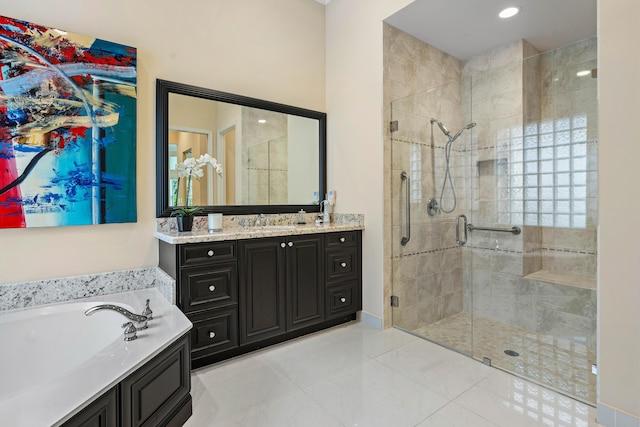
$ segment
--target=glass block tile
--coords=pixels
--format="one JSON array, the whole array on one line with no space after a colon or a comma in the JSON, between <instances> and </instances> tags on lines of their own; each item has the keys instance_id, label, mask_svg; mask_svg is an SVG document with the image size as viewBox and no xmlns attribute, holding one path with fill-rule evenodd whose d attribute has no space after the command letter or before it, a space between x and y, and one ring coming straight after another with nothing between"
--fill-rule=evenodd
<instances>
[{"instance_id":1,"label":"glass block tile","mask_svg":"<svg viewBox=\"0 0 640 427\"><path fill-rule=\"evenodd\" d=\"M572 202L573 208L573 213L576 214L586 214L586 201L584 200L576 200Z\"/></svg>"},{"instance_id":2,"label":"glass block tile","mask_svg":"<svg viewBox=\"0 0 640 427\"><path fill-rule=\"evenodd\" d=\"M574 186L582 186L586 185L587 179L587 173L585 172L575 172L571 175L573 175L573 182Z\"/></svg>"},{"instance_id":3,"label":"glass block tile","mask_svg":"<svg viewBox=\"0 0 640 427\"><path fill-rule=\"evenodd\" d=\"M556 163L555 168L557 172L569 172L571 167L571 165L569 159L562 159L560 160L556 160Z\"/></svg>"},{"instance_id":4,"label":"glass block tile","mask_svg":"<svg viewBox=\"0 0 640 427\"><path fill-rule=\"evenodd\" d=\"M525 191L525 199L528 200L533 200L538 198L538 188L527 188Z\"/></svg>"},{"instance_id":5,"label":"glass block tile","mask_svg":"<svg viewBox=\"0 0 640 427\"><path fill-rule=\"evenodd\" d=\"M534 174L530 175L525 175L525 186L528 187L537 187L538 185L538 175Z\"/></svg>"},{"instance_id":6,"label":"glass block tile","mask_svg":"<svg viewBox=\"0 0 640 427\"><path fill-rule=\"evenodd\" d=\"M553 213L554 211L554 205L553 201L541 201L540 204L540 212L545 213Z\"/></svg>"},{"instance_id":7,"label":"glass block tile","mask_svg":"<svg viewBox=\"0 0 640 427\"><path fill-rule=\"evenodd\" d=\"M570 129L571 125L571 123L570 118L566 117L562 118L560 118L555 120L555 130L557 131L561 131Z\"/></svg>"},{"instance_id":8,"label":"glass block tile","mask_svg":"<svg viewBox=\"0 0 640 427\"><path fill-rule=\"evenodd\" d=\"M544 174L545 173L553 173L554 171L554 165L552 160L549 160L545 161L541 161L540 164L540 172Z\"/></svg>"},{"instance_id":9,"label":"glass block tile","mask_svg":"<svg viewBox=\"0 0 640 427\"><path fill-rule=\"evenodd\" d=\"M514 187L522 187L523 185L523 176L521 175L511 175L510 179L511 181L511 186Z\"/></svg>"},{"instance_id":10,"label":"glass block tile","mask_svg":"<svg viewBox=\"0 0 640 427\"><path fill-rule=\"evenodd\" d=\"M536 162L528 162L526 163L525 164L525 170L524 170L526 174L533 174L538 173L538 163Z\"/></svg>"},{"instance_id":11,"label":"glass block tile","mask_svg":"<svg viewBox=\"0 0 640 427\"><path fill-rule=\"evenodd\" d=\"M538 124L537 122L533 122L525 125L525 134L526 136L533 135L537 135L538 131Z\"/></svg>"},{"instance_id":12,"label":"glass block tile","mask_svg":"<svg viewBox=\"0 0 640 427\"><path fill-rule=\"evenodd\" d=\"M572 124L573 128L586 128L587 126L587 115L585 114L579 114L574 116L572 120Z\"/></svg>"},{"instance_id":13,"label":"glass block tile","mask_svg":"<svg viewBox=\"0 0 640 427\"><path fill-rule=\"evenodd\" d=\"M560 132L555 133L555 144L558 145L566 145L570 144L571 140L570 139L570 131L564 131Z\"/></svg>"},{"instance_id":14,"label":"glass block tile","mask_svg":"<svg viewBox=\"0 0 640 427\"><path fill-rule=\"evenodd\" d=\"M567 186L571 184L571 174L567 173L559 173L557 174L556 175L556 185L559 186L563 185Z\"/></svg>"},{"instance_id":15,"label":"glass block tile","mask_svg":"<svg viewBox=\"0 0 640 427\"><path fill-rule=\"evenodd\" d=\"M549 159L553 159L554 155L554 151L552 147L547 147L545 148L541 148L540 151L540 159L546 160Z\"/></svg>"},{"instance_id":16,"label":"glass block tile","mask_svg":"<svg viewBox=\"0 0 640 427\"><path fill-rule=\"evenodd\" d=\"M587 147L586 143L574 143L573 145L572 143L573 156L577 157L580 156L586 156L587 152Z\"/></svg>"},{"instance_id":17,"label":"glass block tile","mask_svg":"<svg viewBox=\"0 0 640 427\"><path fill-rule=\"evenodd\" d=\"M574 143L577 142L586 142L587 140L587 130L585 129L574 129L572 133L572 140Z\"/></svg>"},{"instance_id":18,"label":"glass block tile","mask_svg":"<svg viewBox=\"0 0 640 427\"><path fill-rule=\"evenodd\" d=\"M573 227L576 228L586 228L586 216L584 215L574 215L573 218Z\"/></svg>"},{"instance_id":19,"label":"glass block tile","mask_svg":"<svg viewBox=\"0 0 640 427\"><path fill-rule=\"evenodd\" d=\"M537 135L535 136L529 136L525 137L525 148L537 148L538 146L538 139Z\"/></svg>"},{"instance_id":20,"label":"glass block tile","mask_svg":"<svg viewBox=\"0 0 640 427\"><path fill-rule=\"evenodd\" d=\"M542 226L546 226L551 227L554 225L553 216L552 214L541 214L540 217L540 225Z\"/></svg>"},{"instance_id":21,"label":"glass block tile","mask_svg":"<svg viewBox=\"0 0 640 427\"><path fill-rule=\"evenodd\" d=\"M540 189L540 200L553 200L554 196L554 194L553 187L543 187L541 188Z\"/></svg>"},{"instance_id":22,"label":"glass block tile","mask_svg":"<svg viewBox=\"0 0 640 427\"><path fill-rule=\"evenodd\" d=\"M556 196L556 200L569 200L570 198L570 187L556 187L555 190Z\"/></svg>"},{"instance_id":23,"label":"glass block tile","mask_svg":"<svg viewBox=\"0 0 640 427\"><path fill-rule=\"evenodd\" d=\"M562 214L569 214L570 212L570 202L568 201L557 201L556 204L556 212Z\"/></svg>"},{"instance_id":24,"label":"glass block tile","mask_svg":"<svg viewBox=\"0 0 640 427\"><path fill-rule=\"evenodd\" d=\"M534 161L538 160L538 149L536 148L532 148L534 149L529 149L525 150L525 156L524 160L527 161Z\"/></svg>"},{"instance_id":25,"label":"glass block tile","mask_svg":"<svg viewBox=\"0 0 640 427\"><path fill-rule=\"evenodd\" d=\"M569 215L561 214L557 214L555 218L555 226L558 227L563 227L568 228L570 225L570 217Z\"/></svg>"},{"instance_id":26,"label":"glass block tile","mask_svg":"<svg viewBox=\"0 0 640 427\"><path fill-rule=\"evenodd\" d=\"M560 146L556 146L556 159L566 158L570 157L571 153L571 146L569 145L564 145Z\"/></svg>"},{"instance_id":27,"label":"glass block tile","mask_svg":"<svg viewBox=\"0 0 640 427\"><path fill-rule=\"evenodd\" d=\"M573 186L572 189L572 194L574 199L585 199L586 197L586 187L584 186Z\"/></svg>"},{"instance_id":28,"label":"glass block tile","mask_svg":"<svg viewBox=\"0 0 640 427\"><path fill-rule=\"evenodd\" d=\"M525 204L525 212L528 213L537 213L538 211L538 201L536 200L534 201L526 201Z\"/></svg>"},{"instance_id":29,"label":"glass block tile","mask_svg":"<svg viewBox=\"0 0 640 427\"><path fill-rule=\"evenodd\" d=\"M586 157L580 157L578 158L574 158L573 161L573 170L576 171L585 171L587 167L587 162Z\"/></svg>"},{"instance_id":30,"label":"glass block tile","mask_svg":"<svg viewBox=\"0 0 640 427\"><path fill-rule=\"evenodd\" d=\"M524 223L525 225L534 226L538 225L538 215L536 214L525 214L525 221Z\"/></svg>"},{"instance_id":31,"label":"glass block tile","mask_svg":"<svg viewBox=\"0 0 640 427\"><path fill-rule=\"evenodd\" d=\"M554 127L553 120L545 120L540 123L540 132L541 134L546 133L552 133L554 129Z\"/></svg>"},{"instance_id":32,"label":"glass block tile","mask_svg":"<svg viewBox=\"0 0 640 427\"><path fill-rule=\"evenodd\" d=\"M546 174L544 173L540 175L540 185L543 186L553 186L554 184L554 175L550 173Z\"/></svg>"}]
</instances>

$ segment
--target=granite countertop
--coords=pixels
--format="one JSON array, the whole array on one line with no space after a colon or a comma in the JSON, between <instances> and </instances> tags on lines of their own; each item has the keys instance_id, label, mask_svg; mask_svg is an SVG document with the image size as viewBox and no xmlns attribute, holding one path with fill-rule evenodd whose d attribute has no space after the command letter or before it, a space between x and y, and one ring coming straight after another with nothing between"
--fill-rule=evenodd
<instances>
[{"instance_id":1,"label":"granite countertop","mask_svg":"<svg viewBox=\"0 0 640 427\"><path fill-rule=\"evenodd\" d=\"M323 224L318 226L314 224L296 225L279 225L252 227L250 226L246 228L238 227L224 227L222 231L210 232L207 230L194 230L190 232L164 231L157 231L153 234L158 239L171 244L181 244L244 239L283 236L326 233L345 231L363 230L364 226L360 223L340 224Z\"/></svg>"}]
</instances>

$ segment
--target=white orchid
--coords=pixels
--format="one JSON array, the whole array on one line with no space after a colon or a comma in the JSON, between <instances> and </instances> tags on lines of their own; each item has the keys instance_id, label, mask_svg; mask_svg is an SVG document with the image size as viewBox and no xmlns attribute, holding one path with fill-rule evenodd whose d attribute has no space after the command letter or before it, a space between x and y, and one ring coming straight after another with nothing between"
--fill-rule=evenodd
<instances>
[{"instance_id":1,"label":"white orchid","mask_svg":"<svg viewBox=\"0 0 640 427\"><path fill-rule=\"evenodd\" d=\"M202 170L206 165L210 165L218 176L222 176L222 166L217 162L216 158L211 157L207 152L197 159L193 158L188 158L184 160L184 162L177 164L178 178L186 177L199 179L204 176L204 171Z\"/></svg>"},{"instance_id":2,"label":"white orchid","mask_svg":"<svg viewBox=\"0 0 640 427\"><path fill-rule=\"evenodd\" d=\"M212 157L207 153L200 155L198 159L192 158L187 158L182 162L177 164L178 182L180 178L187 178L187 192L190 187L191 178L200 179L204 176L204 167L208 165L211 166L214 171L217 175L222 176L222 165L218 163L216 158ZM177 185L174 196L174 206L177 205L177 193L179 185ZM187 201L189 201L189 197Z\"/></svg>"}]
</instances>

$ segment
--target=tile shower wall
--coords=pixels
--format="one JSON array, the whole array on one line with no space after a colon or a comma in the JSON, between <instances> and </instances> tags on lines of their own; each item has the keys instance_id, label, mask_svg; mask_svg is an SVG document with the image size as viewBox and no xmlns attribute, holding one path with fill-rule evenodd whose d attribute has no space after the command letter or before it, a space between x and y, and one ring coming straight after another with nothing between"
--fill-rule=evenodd
<instances>
[{"instance_id":1,"label":"tile shower wall","mask_svg":"<svg viewBox=\"0 0 640 427\"><path fill-rule=\"evenodd\" d=\"M590 65L589 42L541 55L526 41L515 42L474 58L464 64L390 26L385 26L385 97L394 108L385 112L390 119L398 122L398 130L387 140L385 170L386 210L385 245L389 260L385 267L386 298L392 290L400 299L400 307L393 311L393 323L407 329L416 329L464 310L509 325L595 347L596 314L594 282L571 278L564 281L548 280L548 275L523 277L534 272L558 271L582 274L580 269L596 265L586 260L595 255L595 235L587 228L596 223L595 185L596 143L587 144L587 164L594 169L587 173L586 229L546 227L539 222L543 218L542 179L537 168L541 166L538 127L535 134L536 149L527 151L532 123L540 124L591 100L589 83L557 80L559 71ZM453 132L472 121L478 125L453 145L452 166L459 204L454 213L432 217L426 215L426 201L438 195L444 174L444 146L446 139L437 128L431 134L430 117L442 120ZM475 225L494 226L519 225L524 231L519 235L489 232L470 233L468 244L462 249L456 246L454 219L460 213L468 214ZM404 169L411 178L411 240L405 247L398 244L405 228L405 187L399 176ZM597 131L595 114L588 117L587 132L591 140ZM534 211L536 222L530 222Z\"/></svg>"},{"instance_id":2,"label":"tile shower wall","mask_svg":"<svg viewBox=\"0 0 640 427\"><path fill-rule=\"evenodd\" d=\"M243 142L242 159L242 182L247 184L242 188L242 196L243 204L286 204L288 199L287 142L287 116L280 113L270 112L265 110L242 107L242 138ZM265 120L264 124L258 121Z\"/></svg>"},{"instance_id":3,"label":"tile shower wall","mask_svg":"<svg viewBox=\"0 0 640 427\"><path fill-rule=\"evenodd\" d=\"M386 117L398 122L398 129L386 142L385 156L390 167L385 168L385 183L390 182L392 188L386 188L385 204L391 215L386 215L385 240L386 259L390 260L384 270L393 272L385 277L387 298L392 280L394 294L400 298L400 308L394 310L394 324L407 329L415 329L462 311L463 307L461 256L462 252L455 242L454 218L464 207L464 202L451 214L428 217L426 210L427 200L436 196L437 188L444 176L444 147L447 139L437 127L430 124L431 117L441 121L451 129L459 129L461 125L462 87L460 80L461 61L390 26L385 24L384 39L385 106L394 101L393 112L386 110ZM410 197L411 239L405 247L399 244L405 230L405 184L399 176L405 170L411 179ZM460 171L462 156L452 158L452 171ZM453 201L445 198L444 203L448 206ZM467 190L460 186L459 191L463 193ZM389 313L385 313L385 319L390 319Z\"/></svg>"}]
</instances>

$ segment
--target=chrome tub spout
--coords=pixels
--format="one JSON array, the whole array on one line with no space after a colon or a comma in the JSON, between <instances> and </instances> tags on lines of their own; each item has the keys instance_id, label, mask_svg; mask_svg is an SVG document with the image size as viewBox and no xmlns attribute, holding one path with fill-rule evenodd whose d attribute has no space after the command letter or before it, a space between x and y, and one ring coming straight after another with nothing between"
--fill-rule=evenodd
<instances>
[{"instance_id":1,"label":"chrome tub spout","mask_svg":"<svg viewBox=\"0 0 640 427\"><path fill-rule=\"evenodd\" d=\"M85 311L85 315L89 316L100 310L109 310L116 311L125 317L130 321L121 326L126 329L124 330L125 337L125 341L131 341L137 338L136 332L140 330L147 329L147 323L149 319L147 316L133 313L126 309L117 305L111 304L102 304L90 308Z\"/></svg>"}]
</instances>

